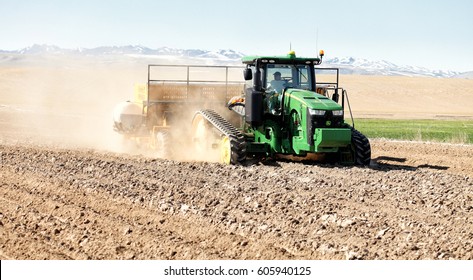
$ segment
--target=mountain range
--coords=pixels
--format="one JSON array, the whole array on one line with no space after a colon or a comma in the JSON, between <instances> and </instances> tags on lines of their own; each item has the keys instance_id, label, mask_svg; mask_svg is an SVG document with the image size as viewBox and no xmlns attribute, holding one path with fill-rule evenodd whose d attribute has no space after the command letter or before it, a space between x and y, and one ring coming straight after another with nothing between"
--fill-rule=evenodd
<instances>
[{"instance_id":1,"label":"mountain range","mask_svg":"<svg viewBox=\"0 0 473 280\"><path fill-rule=\"evenodd\" d=\"M212 51L197 49L179 49L164 47L153 49L147 47L130 45L126 46L104 46L93 48L64 49L53 45L39 45L35 44L35 45L18 50L12 51L0 51L1 52L5 52L21 54L32 54L36 55L41 54L78 54L94 56L107 55L120 55L161 56L170 56L194 58L203 58L225 60L237 60L244 56L244 54L231 50L224 50Z\"/></svg>"},{"instance_id":2,"label":"mountain range","mask_svg":"<svg viewBox=\"0 0 473 280\"><path fill-rule=\"evenodd\" d=\"M52 45L40 45L36 44L29 47L12 51L4 51L0 50L0 54L33 55L74 55L97 56L124 56L134 58L157 58L161 57L170 59L175 58L205 59L207 63L212 62L216 64L228 63L236 65L245 54L231 49L213 51L197 49L180 49L165 47L154 49L142 46L131 45L125 46L104 46L93 48L85 48L67 49ZM374 75L395 76L439 77L446 78L456 77L473 79L473 72L462 72L443 70L434 70L423 67L399 65L383 60L375 61L361 58L349 57L335 57L324 59L323 67L334 67L339 68L342 74Z\"/></svg>"}]
</instances>

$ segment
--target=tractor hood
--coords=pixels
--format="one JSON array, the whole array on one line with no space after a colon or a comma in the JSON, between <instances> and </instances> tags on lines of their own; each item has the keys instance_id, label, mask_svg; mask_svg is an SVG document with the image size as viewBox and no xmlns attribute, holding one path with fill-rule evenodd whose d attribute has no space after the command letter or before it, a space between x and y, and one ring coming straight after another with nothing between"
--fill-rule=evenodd
<instances>
[{"instance_id":1,"label":"tractor hood","mask_svg":"<svg viewBox=\"0 0 473 280\"><path fill-rule=\"evenodd\" d=\"M302 107L306 107L312 109L328 111L338 110L342 110L342 106L327 97L311 91L299 89L290 89L292 88L286 90L284 99L285 103L285 108L293 108L302 109Z\"/></svg>"},{"instance_id":2,"label":"tractor hood","mask_svg":"<svg viewBox=\"0 0 473 280\"><path fill-rule=\"evenodd\" d=\"M329 98L323 95L310 91L298 89L288 89L284 94L284 113L290 121L290 125L294 128L292 141L295 154L303 154L304 152L336 152L340 148L346 147L350 145L351 137L351 130L344 125L344 114L342 106Z\"/></svg>"}]
</instances>

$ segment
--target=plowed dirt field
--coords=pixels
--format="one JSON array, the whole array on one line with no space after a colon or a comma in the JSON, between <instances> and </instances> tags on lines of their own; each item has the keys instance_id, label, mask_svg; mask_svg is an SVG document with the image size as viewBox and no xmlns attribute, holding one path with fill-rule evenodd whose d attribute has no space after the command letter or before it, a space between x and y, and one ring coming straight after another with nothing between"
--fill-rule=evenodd
<instances>
[{"instance_id":1,"label":"plowed dirt field","mask_svg":"<svg viewBox=\"0 0 473 280\"><path fill-rule=\"evenodd\" d=\"M227 166L214 163L180 162L79 149L69 149L12 144L7 143L0 146L0 258L5 259L451 259L473 259L473 180L473 147L437 144L373 141L373 162L368 168L315 165L285 162L251 162L244 166Z\"/></svg>"}]
</instances>

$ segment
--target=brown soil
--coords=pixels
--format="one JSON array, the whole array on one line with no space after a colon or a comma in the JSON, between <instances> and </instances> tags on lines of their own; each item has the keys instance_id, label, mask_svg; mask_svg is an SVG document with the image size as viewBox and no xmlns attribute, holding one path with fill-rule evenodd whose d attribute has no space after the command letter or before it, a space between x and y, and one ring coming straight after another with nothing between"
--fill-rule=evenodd
<instances>
[{"instance_id":1,"label":"brown soil","mask_svg":"<svg viewBox=\"0 0 473 280\"><path fill-rule=\"evenodd\" d=\"M214 163L172 161L122 153L112 130L111 109L131 93L133 81L147 74L125 65L88 64L84 62L61 68L0 67L0 259L473 259L473 146L389 141L371 139L373 161L367 168L304 164L280 161L249 162L243 166L227 166ZM458 114L471 116L471 81L450 79L390 78L347 77L345 82L354 89L350 99L357 115L395 117L437 116L438 112L451 116ZM453 102L443 108L434 102L437 93L451 94L452 84L464 84L463 102ZM415 99L413 92L398 87L410 88L425 83L423 103L419 100L403 107L402 100ZM397 89L405 94L393 98L391 93ZM429 96L431 84L438 88ZM422 104L422 111L414 109L415 104Z\"/></svg>"},{"instance_id":2,"label":"brown soil","mask_svg":"<svg viewBox=\"0 0 473 280\"><path fill-rule=\"evenodd\" d=\"M228 166L211 163L187 163L100 152L5 144L0 147L1 164L0 253L2 259L448 259L473 259L473 195L472 164L463 160L473 157L473 147L373 141L374 160L369 168L314 165L285 162L268 162L250 163L245 166ZM436 160L424 152L436 151ZM451 155L462 155L458 160Z\"/></svg>"}]
</instances>

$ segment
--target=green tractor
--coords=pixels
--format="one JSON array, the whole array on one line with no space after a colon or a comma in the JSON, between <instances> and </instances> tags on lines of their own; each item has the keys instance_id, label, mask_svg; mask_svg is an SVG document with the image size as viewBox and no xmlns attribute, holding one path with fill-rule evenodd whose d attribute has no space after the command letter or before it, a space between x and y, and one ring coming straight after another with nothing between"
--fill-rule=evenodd
<instances>
[{"instance_id":1,"label":"green tractor","mask_svg":"<svg viewBox=\"0 0 473 280\"><path fill-rule=\"evenodd\" d=\"M226 106L240 117L239 125L223 117L213 109L198 110L193 119L192 138L195 146L201 150L208 148L220 149L220 162L228 164L238 164L249 158L282 158L292 160L322 161L347 165L370 165L371 151L369 140L352 126L345 122L345 103L351 116L351 111L346 91L338 87L339 68L316 68L322 62L323 50L317 58L297 57L292 50L287 56L248 56L241 58L245 67L243 72L245 83L242 95L230 99ZM336 80L329 82L321 82L316 80L323 71L335 71Z\"/></svg>"}]
</instances>

